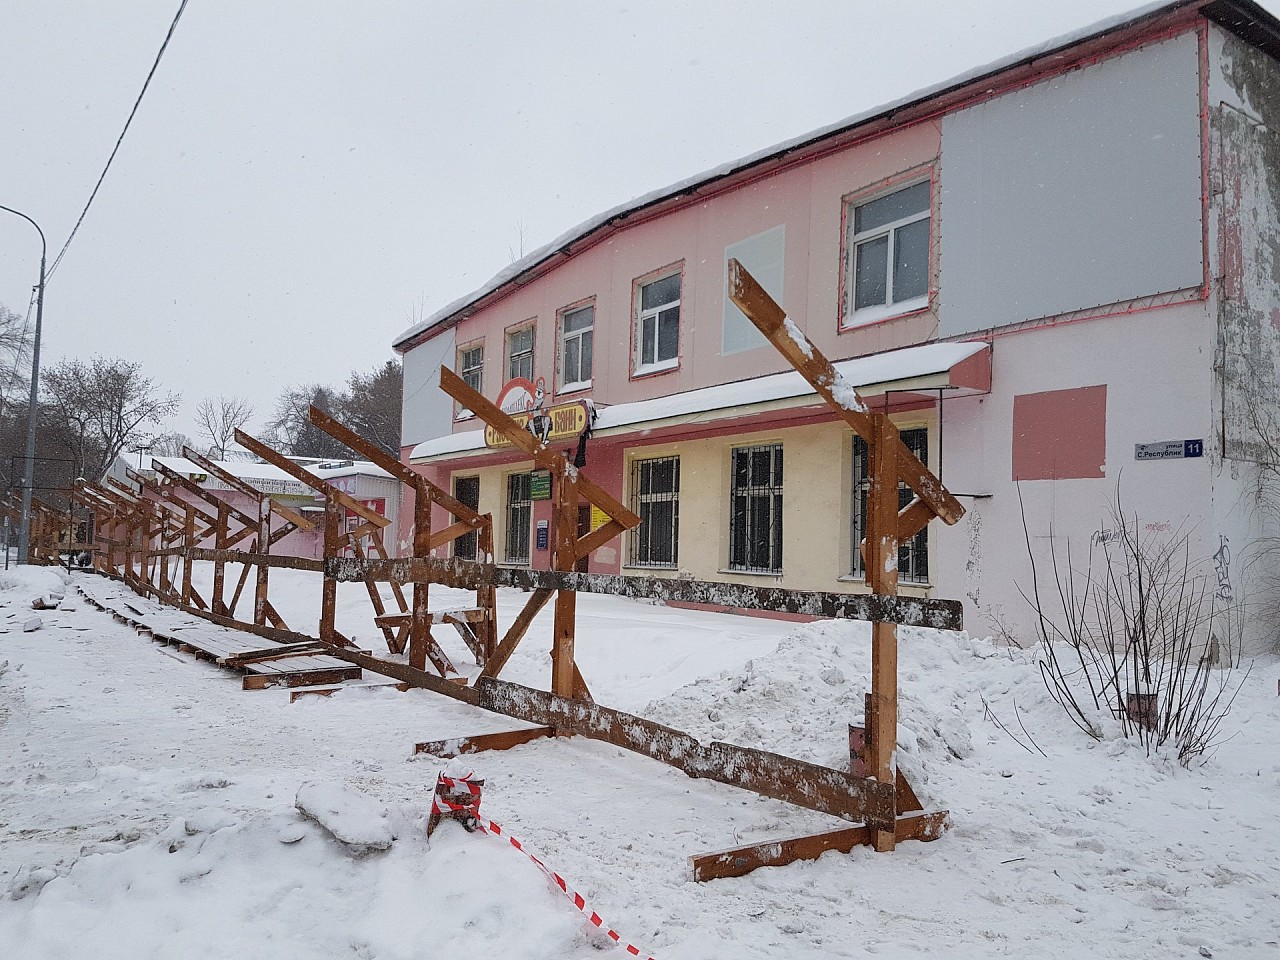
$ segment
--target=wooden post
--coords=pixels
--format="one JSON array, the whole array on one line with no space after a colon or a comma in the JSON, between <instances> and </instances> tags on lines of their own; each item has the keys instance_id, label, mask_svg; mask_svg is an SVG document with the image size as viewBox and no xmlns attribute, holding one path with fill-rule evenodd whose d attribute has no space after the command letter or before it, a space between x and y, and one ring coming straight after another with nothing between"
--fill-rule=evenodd
<instances>
[{"instance_id":1,"label":"wooden post","mask_svg":"<svg viewBox=\"0 0 1280 960\"><path fill-rule=\"evenodd\" d=\"M255 625L266 626L266 613L268 600L269 568L267 564L258 564L255 587L254 620ZM270 553L271 535L271 508L269 499L264 496L258 502L259 524L257 541L258 549L265 553Z\"/></svg>"},{"instance_id":2,"label":"wooden post","mask_svg":"<svg viewBox=\"0 0 1280 960\"><path fill-rule=\"evenodd\" d=\"M886 414L873 414L874 442L868 444L869 478L867 521L864 561L866 583L875 594L896 595L898 585L898 457L899 432ZM897 645L896 624L876 622L872 626L872 715L866 720L870 743L869 774L882 783L894 785L896 780ZM895 832L871 825L874 832L873 845L877 851L892 851L895 846Z\"/></svg>"},{"instance_id":3,"label":"wooden post","mask_svg":"<svg viewBox=\"0 0 1280 960\"><path fill-rule=\"evenodd\" d=\"M576 592L561 589L557 592L554 614L551 690L557 695L569 698L575 697L575 664L574 653L576 606ZM571 572L576 562L578 492L576 471L571 465L563 464L554 474L556 489L554 519L556 527L553 563L555 570Z\"/></svg>"},{"instance_id":4,"label":"wooden post","mask_svg":"<svg viewBox=\"0 0 1280 960\"><path fill-rule=\"evenodd\" d=\"M419 670L425 670L428 645L432 640L429 608L428 583L420 582L413 585L412 608L409 641L409 665ZM430 552L432 501L425 490L417 488L414 492L414 557L427 557Z\"/></svg>"},{"instance_id":5,"label":"wooden post","mask_svg":"<svg viewBox=\"0 0 1280 960\"><path fill-rule=\"evenodd\" d=\"M185 510L183 533L183 544L185 552L182 557L183 568L181 593L182 605L190 605L192 592L192 562L189 551L195 548L197 544L195 533L195 506L188 503Z\"/></svg>"},{"instance_id":6,"label":"wooden post","mask_svg":"<svg viewBox=\"0 0 1280 960\"><path fill-rule=\"evenodd\" d=\"M322 586L322 602L319 629L320 639L327 643L334 644L339 643L335 624L336 608L337 581L325 575ZM336 558L339 550L340 532L340 506L333 497L326 497L325 502L323 554L326 560Z\"/></svg>"}]
</instances>

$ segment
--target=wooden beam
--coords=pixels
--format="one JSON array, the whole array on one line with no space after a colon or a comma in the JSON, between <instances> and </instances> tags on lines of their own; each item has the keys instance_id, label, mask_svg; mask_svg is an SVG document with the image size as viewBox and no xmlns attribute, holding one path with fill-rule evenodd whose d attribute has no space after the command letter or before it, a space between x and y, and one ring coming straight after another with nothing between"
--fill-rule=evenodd
<instances>
[{"instance_id":1,"label":"wooden beam","mask_svg":"<svg viewBox=\"0 0 1280 960\"><path fill-rule=\"evenodd\" d=\"M542 588L535 590L491 656L487 658L482 672L484 676L495 677L499 674L527 631L533 620L554 594L554 590Z\"/></svg>"},{"instance_id":2,"label":"wooden beam","mask_svg":"<svg viewBox=\"0 0 1280 960\"><path fill-rule=\"evenodd\" d=\"M184 457L214 476L233 489L260 501L266 500L272 512L288 523L299 529L311 530L315 528L315 523L293 510L273 500L265 493L221 467L215 462L184 446L183 451Z\"/></svg>"},{"instance_id":3,"label":"wooden beam","mask_svg":"<svg viewBox=\"0 0 1280 960\"><path fill-rule=\"evenodd\" d=\"M689 735L632 714L483 676L476 680L477 706L536 724L606 742L657 759L694 777L709 779L848 820L863 821L891 830L894 818L894 786L822 766L755 749L717 742L704 744Z\"/></svg>"},{"instance_id":4,"label":"wooden beam","mask_svg":"<svg viewBox=\"0 0 1280 960\"><path fill-rule=\"evenodd\" d=\"M431 499L459 518L472 521L472 530L483 522L485 518L419 473L316 407L309 406L308 417L314 425L364 457L384 469L402 482L420 492L427 491Z\"/></svg>"},{"instance_id":5,"label":"wooden beam","mask_svg":"<svg viewBox=\"0 0 1280 960\"><path fill-rule=\"evenodd\" d=\"M870 444L873 428L870 410L856 391L786 315L782 309L737 260L730 258L728 265L729 297L839 416ZM938 517L948 524L955 524L966 512L961 504L899 439L898 475Z\"/></svg>"},{"instance_id":6,"label":"wooden beam","mask_svg":"<svg viewBox=\"0 0 1280 960\"><path fill-rule=\"evenodd\" d=\"M693 879L698 882L741 876L761 867L784 865L801 860L814 860L827 851L849 852L858 846L871 844L872 830L864 825L802 837L771 841L690 857ZM930 813L918 812L896 818L894 827L896 841L917 840L928 842L938 839L949 825L949 814L945 810Z\"/></svg>"},{"instance_id":7,"label":"wooden beam","mask_svg":"<svg viewBox=\"0 0 1280 960\"><path fill-rule=\"evenodd\" d=\"M899 545L898 489L900 433L885 413L872 415L872 438L868 445L868 494L865 578L869 587L880 595L896 595L898 585ZM871 717L867 721L869 774L880 782L896 787L897 709L897 624L878 621L872 625ZM895 834L889 829L875 829L872 843L877 851L894 850Z\"/></svg>"},{"instance_id":8,"label":"wooden beam","mask_svg":"<svg viewBox=\"0 0 1280 960\"><path fill-rule=\"evenodd\" d=\"M526 589L570 590L634 598L704 604L716 607L783 612L830 619L855 619L954 630L963 629L963 610L960 601L867 594L817 592L708 581L513 568L449 559L415 557L389 560L358 561L353 558L339 558L325 563L326 576L342 581L358 582L368 578L403 583L428 582L469 590L485 585Z\"/></svg>"},{"instance_id":9,"label":"wooden beam","mask_svg":"<svg viewBox=\"0 0 1280 960\"><path fill-rule=\"evenodd\" d=\"M568 466L563 456L539 441L531 433L446 367L440 367L441 389L500 433L531 458L540 469L556 470ZM640 518L579 471L577 475L578 490L584 499L598 507L625 529L630 529L640 524Z\"/></svg>"},{"instance_id":10,"label":"wooden beam","mask_svg":"<svg viewBox=\"0 0 1280 960\"><path fill-rule=\"evenodd\" d=\"M414 755L426 754L445 759L490 750L506 750L535 740L555 736L555 731L549 727L535 727L526 729L468 736L443 740L422 742L415 744Z\"/></svg>"},{"instance_id":11,"label":"wooden beam","mask_svg":"<svg viewBox=\"0 0 1280 960\"><path fill-rule=\"evenodd\" d=\"M292 687L316 684L331 684L353 679L360 679L362 674L358 666L343 667L263 674L246 674L242 681L242 690L257 690L280 686Z\"/></svg>"}]
</instances>

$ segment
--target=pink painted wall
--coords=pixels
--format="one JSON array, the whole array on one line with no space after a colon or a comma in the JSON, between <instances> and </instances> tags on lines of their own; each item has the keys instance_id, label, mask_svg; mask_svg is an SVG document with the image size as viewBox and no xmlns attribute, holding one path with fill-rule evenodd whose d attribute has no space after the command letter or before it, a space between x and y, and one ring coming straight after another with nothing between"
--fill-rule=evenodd
<instances>
[{"instance_id":1,"label":"pink painted wall","mask_svg":"<svg viewBox=\"0 0 1280 960\"><path fill-rule=\"evenodd\" d=\"M535 375L557 385L558 313L566 306L594 297L595 308L593 388L584 394L601 403L623 403L790 369L770 346L722 356L725 247L782 224L785 228L785 310L825 354L836 360L923 342L937 333L936 313L932 310L853 330L838 332L842 263L842 199L908 173L927 176L940 151L940 131L936 123L922 123L796 166L719 196L695 201L682 210L627 228L458 324L455 337L459 348L483 340L485 348L483 393L493 399L506 379L505 329L536 317ZM634 282L668 265L683 268L679 367L637 379L631 376ZM456 422L455 431L476 429L475 419ZM938 200L936 183L933 201L936 214ZM930 273L936 277L936 256Z\"/></svg>"}]
</instances>

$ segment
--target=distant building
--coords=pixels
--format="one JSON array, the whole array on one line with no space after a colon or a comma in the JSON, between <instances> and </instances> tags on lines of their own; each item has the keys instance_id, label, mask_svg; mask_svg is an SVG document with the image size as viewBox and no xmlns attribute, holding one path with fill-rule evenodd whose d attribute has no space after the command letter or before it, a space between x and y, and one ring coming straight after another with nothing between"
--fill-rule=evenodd
<instances>
[{"instance_id":1,"label":"distant building","mask_svg":"<svg viewBox=\"0 0 1280 960\"><path fill-rule=\"evenodd\" d=\"M243 460L213 461L225 471L276 501L315 521L315 529L294 531L271 546L271 552L275 555L323 558L323 497L316 491L272 464ZM365 461L293 458L311 473L329 485L344 492L390 521L383 534L388 550L396 543L400 504L400 483L375 464ZM256 499L234 489L193 462L180 457L146 457L141 474L164 483L152 464L157 463L198 483L205 491L255 517ZM137 471L137 463L122 455L107 474L123 483L128 482L125 467ZM356 528L361 522L356 514L344 510L341 520L344 529ZM279 518L274 518L273 530L281 525ZM209 548L211 541L199 545Z\"/></svg>"},{"instance_id":2,"label":"distant building","mask_svg":"<svg viewBox=\"0 0 1280 960\"><path fill-rule=\"evenodd\" d=\"M902 592L964 600L969 630L1034 638L1028 541L1045 573L1050 545L1072 544L1074 564L1114 535L1116 489L1144 537L1187 532L1193 556L1215 579L1219 603L1250 615L1266 564L1246 565L1273 527L1261 509L1270 448L1258 426L1280 424L1280 21L1252 2L1161 3L1081 31L607 211L509 267L480 289L402 332L394 344L404 355L403 459L495 518L498 563L545 566L550 555L538 530L550 514L527 460L497 446L434 385L444 364L492 399L544 388L547 407L589 400L598 413L585 471L642 515L643 526L593 554L590 569L857 592L864 589L857 548L865 520L865 450L725 297L727 259L739 258L806 333L901 428L904 439L963 501L969 513L956 527L932 526L900 550ZM1249 623L1255 646L1269 625Z\"/></svg>"}]
</instances>

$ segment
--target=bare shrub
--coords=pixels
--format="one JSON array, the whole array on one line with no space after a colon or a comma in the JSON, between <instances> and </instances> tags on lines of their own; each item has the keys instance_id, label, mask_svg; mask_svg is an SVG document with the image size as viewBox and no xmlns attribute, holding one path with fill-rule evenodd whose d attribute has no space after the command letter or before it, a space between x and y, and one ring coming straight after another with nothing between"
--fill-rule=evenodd
<instances>
[{"instance_id":1,"label":"bare shrub","mask_svg":"<svg viewBox=\"0 0 1280 960\"><path fill-rule=\"evenodd\" d=\"M1052 538L1050 550L1051 581L1057 603L1043 599L1024 509L1023 523L1032 575L1031 594L1021 591L1036 612L1041 651L1040 670L1049 693L1079 728L1097 740L1103 736L1097 717L1109 714L1117 720L1124 736L1141 742L1148 754L1169 744L1184 765L1203 755L1216 744L1222 723L1248 674L1237 679L1233 654L1238 647L1239 611L1221 603L1215 594L1216 580L1192 562L1189 537L1182 529L1162 536L1141 537L1138 516L1125 517L1118 492L1112 512L1112 528L1090 541L1083 569L1077 569L1069 540L1061 556Z\"/></svg>"}]
</instances>

